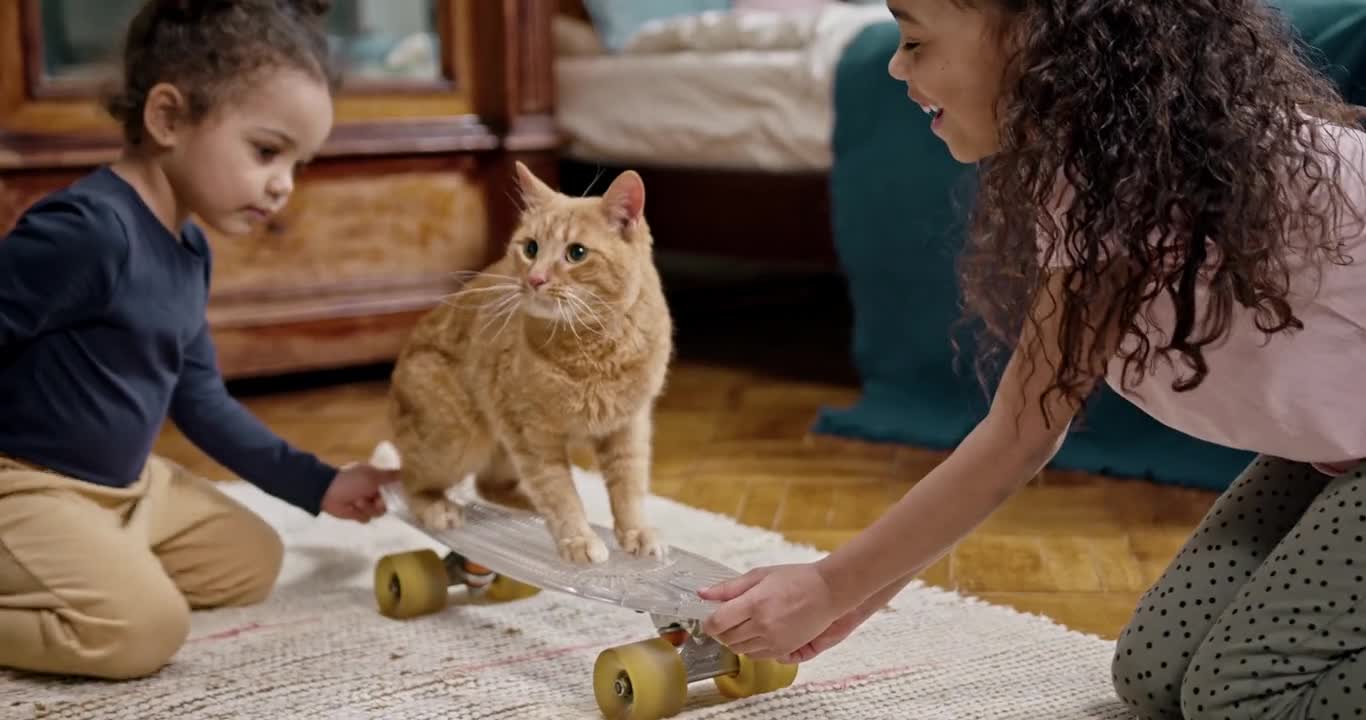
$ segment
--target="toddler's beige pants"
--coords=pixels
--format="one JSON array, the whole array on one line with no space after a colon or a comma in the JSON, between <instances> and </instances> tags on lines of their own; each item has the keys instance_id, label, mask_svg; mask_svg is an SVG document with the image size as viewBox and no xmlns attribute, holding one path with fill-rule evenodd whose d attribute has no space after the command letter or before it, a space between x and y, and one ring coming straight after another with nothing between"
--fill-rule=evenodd
<instances>
[{"instance_id":1,"label":"toddler's beige pants","mask_svg":"<svg viewBox=\"0 0 1366 720\"><path fill-rule=\"evenodd\" d=\"M152 456L137 481L127 488L112 488L63 476L0 456L0 665L29 671L124 679L153 674L170 660L188 637L190 609L256 603L268 596L277 578L283 554L280 537L258 516L226 496L205 480L164 459Z\"/></svg>"}]
</instances>

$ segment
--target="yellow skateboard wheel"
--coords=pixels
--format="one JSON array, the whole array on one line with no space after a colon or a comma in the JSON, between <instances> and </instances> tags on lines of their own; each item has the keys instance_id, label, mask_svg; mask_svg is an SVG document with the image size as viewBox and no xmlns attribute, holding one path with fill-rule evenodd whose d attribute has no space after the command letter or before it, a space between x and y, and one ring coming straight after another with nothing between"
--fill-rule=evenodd
<instances>
[{"instance_id":1,"label":"yellow skateboard wheel","mask_svg":"<svg viewBox=\"0 0 1366 720\"><path fill-rule=\"evenodd\" d=\"M382 615L395 619L405 619L438 612L445 608L448 595L448 578L442 558L431 550L423 550L383 556L377 564L374 577L374 588L379 609Z\"/></svg>"},{"instance_id":2,"label":"yellow skateboard wheel","mask_svg":"<svg viewBox=\"0 0 1366 720\"><path fill-rule=\"evenodd\" d=\"M529 598L538 594L541 589L498 574L484 591L484 597L493 602L507 602Z\"/></svg>"},{"instance_id":3,"label":"yellow skateboard wheel","mask_svg":"<svg viewBox=\"0 0 1366 720\"><path fill-rule=\"evenodd\" d=\"M604 650L598 657L594 667L594 692L600 711L607 720L659 720L676 715L683 708L687 695L687 677L682 658L669 642L661 637L651 639Z\"/></svg>"},{"instance_id":4,"label":"yellow skateboard wheel","mask_svg":"<svg viewBox=\"0 0 1366 720\"><path fill-rule=\"evenodd\" d=\"M798 666L786 664L771 660L753 660L743 655L736 655L739 666L737 673L715 677L714 684L722 694L731 698L742 698L783 689L791 685L797 676Z\"/></svg>"}]
</instances>

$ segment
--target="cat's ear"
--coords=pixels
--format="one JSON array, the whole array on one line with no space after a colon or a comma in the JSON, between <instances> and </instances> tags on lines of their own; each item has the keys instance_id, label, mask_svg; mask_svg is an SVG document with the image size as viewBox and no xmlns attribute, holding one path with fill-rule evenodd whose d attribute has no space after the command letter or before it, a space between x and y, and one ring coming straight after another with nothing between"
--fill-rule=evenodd
<instances>
[{"instance_id":1,"label":"cat's ear","mask_svg":"<svg viewBox=\"0 0 1366 720\"><path fill-rule=\"evenodd\" d=\"M641 218L645 201L645 191L642 177L633 170L626 170L615 179L603 195L603 206L610 220L620 227L625 227Z\"/></svg>"},{"instance_id":2,"label":"cat's ear","mask_svg":"<svg viewBox=\"0 0 1366 720\"><path fill-rule=\"evenodd\" d=\"M539 207L547 203L558 194L534 174L520 161L515 162L519 187L525 207L532 209Z\"/></svg>"}]
</instances>

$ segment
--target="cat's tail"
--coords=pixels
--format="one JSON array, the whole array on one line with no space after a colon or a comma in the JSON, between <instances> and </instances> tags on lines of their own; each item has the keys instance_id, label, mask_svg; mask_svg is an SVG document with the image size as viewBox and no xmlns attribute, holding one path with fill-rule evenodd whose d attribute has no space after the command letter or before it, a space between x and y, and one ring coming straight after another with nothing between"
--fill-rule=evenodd
<instances>
[{"instance_id":1,"label":"cat's tail","mask_svg":"<svg viewBox=\"0 0 1366 720\"><path fill-rule=\"evenodd\" d=\"M374 449L370 458L369 464L380 470L399 470L401 463L401 459L397 448L390 441L386 440L380 442Z\"/></svg>"}]
</instances>

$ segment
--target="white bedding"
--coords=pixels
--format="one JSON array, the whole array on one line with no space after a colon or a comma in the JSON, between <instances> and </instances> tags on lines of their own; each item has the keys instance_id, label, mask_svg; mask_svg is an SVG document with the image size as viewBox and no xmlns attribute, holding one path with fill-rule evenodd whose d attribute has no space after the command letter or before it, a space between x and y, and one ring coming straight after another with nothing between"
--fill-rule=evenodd
<instances>
[{"instance_id":1,"label":"white bedding","mask_svg":"<svg viewBox=\"0 0 1366 720\"><path fill-rule=\"evenodd\" d=\"M619 54L564 52L556 60L558 121L568 137L568 155L589 162L781 171L821 171L831 167L830 138L833 125L832 82L836 65L847 43L867 24L887 19L885 7L833 4L821 10L807 13L713 13L655 22L643 28Z\"/></svg>"}]
</instances>

